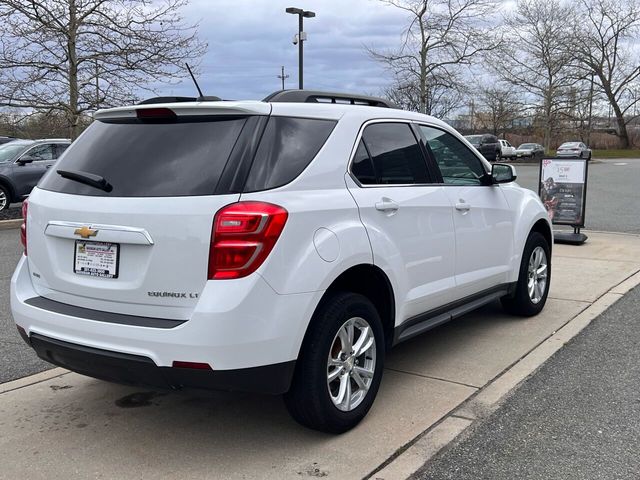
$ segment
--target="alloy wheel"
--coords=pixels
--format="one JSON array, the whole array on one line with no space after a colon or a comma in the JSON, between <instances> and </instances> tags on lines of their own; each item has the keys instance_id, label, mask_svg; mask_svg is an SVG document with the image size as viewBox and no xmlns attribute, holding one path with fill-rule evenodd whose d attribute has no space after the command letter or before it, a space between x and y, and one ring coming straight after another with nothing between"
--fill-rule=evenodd
<instances>
[{"instance_id":1,"label":"alloy wheel","mask_svg":"<svg viewBox=\"0 0 640 480\"><path fill-rule=\"evenodd\" d=\"M548 273L548 264L546 252L542 247L538 246L533 251L530 257L528 269L528 280L527 287L530 300L535 304L539 303L542 299L546 290Z\"/></svg>"},{"instance_id":2,"label":"alloy wheel","mask_svg":"<svg viewBox=\"0 0 640 480\"><path fill-rule=\"evenodd\" d=\"M376 365L376 341L372 328L366 320L360 317L353 317L346 321L340 328L335 336L330 348L327 365L327 385L332 402L341 411L352 411L360 405L366 396L372 383Z\"/></svg>"}]
</instances>

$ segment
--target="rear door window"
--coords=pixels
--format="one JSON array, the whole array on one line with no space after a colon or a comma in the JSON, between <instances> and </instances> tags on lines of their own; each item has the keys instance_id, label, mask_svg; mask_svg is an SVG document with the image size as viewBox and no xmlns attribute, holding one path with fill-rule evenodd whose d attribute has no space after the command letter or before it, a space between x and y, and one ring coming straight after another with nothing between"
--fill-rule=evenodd
<instances>
[{"instance_id":1,"label":"rear door window","mask_svg":"<svg viewBox=\"0 0 640 480\"><path fill-rule=\"evenodd\" d=\"M363 133L363 139L371 158L376 176L376 184L423 184L431 182L429 176L425 160L419 145L408 124L395 122L393 123L377 123L367 126Z\"/></svg>"},{"instance_id":2,"label":"rear door window","mask_svg":"<svg viewBox=\"0 0 640 480\"><path fill-rule=\"evenodd\" d=\"M65 193L96 196L132 197L179 196L212 195L232 150L246 122L246 117L220 117L182 121L175 123L111 123L96 121L74 142L65 155L43 179L39 185L42 189ZM113 191L107 192L57 175L56 170L73 170L100 175L113 186Z\"/></svg>"},{"instance_id":3,"label":"rear door window","mask_svg":"<svg viewBox=\"0 0 640 480\"><path fill-rule=\"evenodd\" d=\"M289 183L299 176L315 157L327 140L337 123L331 120L272 116L269 120L257 151L245 185L244 192L251 192L265 190L279 187Z\"/></svg>"}]
</instances>

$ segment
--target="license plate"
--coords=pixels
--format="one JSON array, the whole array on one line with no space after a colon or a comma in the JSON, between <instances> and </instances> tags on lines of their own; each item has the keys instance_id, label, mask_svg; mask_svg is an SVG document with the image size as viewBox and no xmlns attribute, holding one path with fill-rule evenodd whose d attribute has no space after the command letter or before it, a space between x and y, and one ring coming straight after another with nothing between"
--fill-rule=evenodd
<instances>
[{"instance_id":1,"label":"license plate","mask_svg":"<svg viewBox=\"0 0 640 480\"><path fill-rule=\"evenodd\" d=\"M78 274L106 278L118 278L119 258L119 244L113 243L76 240L75 244L74 259L74 272Z\"/></svg>"}]
</instances>

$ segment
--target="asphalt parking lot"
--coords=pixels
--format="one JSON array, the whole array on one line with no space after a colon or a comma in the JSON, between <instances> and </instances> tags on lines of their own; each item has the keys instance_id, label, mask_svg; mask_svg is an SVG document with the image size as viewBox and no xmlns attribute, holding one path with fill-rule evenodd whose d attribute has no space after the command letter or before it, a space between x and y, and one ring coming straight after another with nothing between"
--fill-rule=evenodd
<instances>
[{"instance_id":1,"label":"asphalt parking lot","mask_svg":"<svg viewBox=\"0 0 640 480\"><path fill-rule=\"evenodd\" d=\"M640 206L640 159L624 159L620 160L600 160L593 162L589 165L589 174L587 192L586 219L586 228L591 230L640 234L640 216L637 211ZM517 182L524 187L537 191L539 172L539 165L516 165L518 176Z\"/></svg>"}]
</instances>

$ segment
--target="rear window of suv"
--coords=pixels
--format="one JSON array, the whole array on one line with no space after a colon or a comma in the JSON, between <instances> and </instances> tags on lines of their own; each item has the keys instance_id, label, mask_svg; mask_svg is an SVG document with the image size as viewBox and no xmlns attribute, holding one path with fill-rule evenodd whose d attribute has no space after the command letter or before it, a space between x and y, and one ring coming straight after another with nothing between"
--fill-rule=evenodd
<instances>
[{"instance_id":1,"label":"rear window of suv","mask_svg":"<svg viewBox=\"0 0 640 480\"><path fill-rule=\"evenodd\" d=\"M137 197L209 195L213 193L227 161L247 118L230 118L220 117L220 120L171 123L110 123L95 121L83 135L78 138L52 171L44 177L39 186L42 189L65 193L96 196ZM109 192L61 177L55 170L72 170L99 175L113 186L113 190Z\"/></svg>"}]
</instances>

